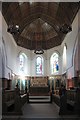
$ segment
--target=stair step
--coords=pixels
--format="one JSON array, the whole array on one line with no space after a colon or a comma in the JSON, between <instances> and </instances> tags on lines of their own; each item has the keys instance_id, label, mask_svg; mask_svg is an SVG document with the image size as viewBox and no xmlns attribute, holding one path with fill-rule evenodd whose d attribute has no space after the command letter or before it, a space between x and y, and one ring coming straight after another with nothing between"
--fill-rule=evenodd
<instances>
[{"instance_id":1,"label":"stair step","mask_svg":"<svg viewBox=\"0 0 80 120\"><path fill-rule=\"evenodd\" d=\"M37 100L36 99L32 100L30 98L29 102L46 102L44 103L49 102L51 101L49 99L45 100L46 99L42 100L41 99Z\"/></svg>"},{"instance_id":2,"label":"stair step","mask_svg":"<svg viewBox=\"0 0 80 120\"><path fill-rule=\"evenodd\" d=\"M29 99L35 99L33 98L38 99L50 99L50 96L29 96Z\"/></svg>"},{"instance_id":3,"label":"stair step","mask_svg":"<svg viewBox=\"0 0 80 120\"><path fill-rule=\"evenodd\" d=\"M39 103L46 102L44 103L50 102L50 96L29 96L29 102L36 103L37 102L41 102Z\"/></svg>"}]
</instances>

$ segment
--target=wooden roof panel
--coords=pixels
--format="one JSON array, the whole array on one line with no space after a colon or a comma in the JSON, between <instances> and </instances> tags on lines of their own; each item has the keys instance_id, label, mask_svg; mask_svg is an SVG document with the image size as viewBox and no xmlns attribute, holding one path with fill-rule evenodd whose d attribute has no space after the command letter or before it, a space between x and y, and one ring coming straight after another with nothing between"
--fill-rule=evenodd
<instances>
[{"instance_id":1,"label":"wooden roof panel","mask_svg":"<svg viewBox=\"0 0 80 120\"><path fill-rule=\"evenodd\" d=\"M17 36L16 34L14 35L13 36L17 44L25 48L30 49L36 49L36 42L39 47L43 47L43 49L49 49L56 46L61 44L65 35L64 33L61 33L60 28L63 24L66 24L71 25L73 20L79 9L79 3L77 2L57 2L31 2L33 3L27 2L3 2L2 5L2 13L8 25L14 24L15 26L16 24L20 26L20 32Z\"/></svg>"}]
</instances>

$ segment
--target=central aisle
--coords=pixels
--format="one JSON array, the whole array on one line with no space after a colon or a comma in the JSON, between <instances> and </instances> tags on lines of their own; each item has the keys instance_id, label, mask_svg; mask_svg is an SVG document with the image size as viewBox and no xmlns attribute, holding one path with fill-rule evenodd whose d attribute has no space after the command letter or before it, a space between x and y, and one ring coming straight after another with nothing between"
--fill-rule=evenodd
<instances>
[{"instance_id":1,"label":"central aisle","mask_svg":"<svg viewBox=\"0 0 80 120\"><path fill-rule=\"evenodd\" d=\"M72 115L65 115L59 116L59 108L54 102L52 103L29 103L28 105L26 102L22 108L22 115L18 116L4 116L2 120L80 120L80 116Z\"/></svg>"},{"instance_id":2,"label":"central aisle","mask_svg":"<svg viewBox=\"0 0 80 120\"><path fill-rule=\"evenodd\" d=\"M29 103L28 105L26 102L22 108L23 115L17 120L80 120L80 117L73 115L67 115L59 116L59 108L54 102L52 103Z\"/></svg>"},{"instance_id":3,"label":"central aisle","mask_svg":"<svg viewBox=\"0 0 80 120\"><path fill-rule=\"evenodd\" d=\"M29 104L25 103L22 109L23 113L23 116L27 118L52 118L59 117L58 112L59 114L59 107L54 103L50 104L52 103L35 103Z\"/></svg>"}]
</instances>

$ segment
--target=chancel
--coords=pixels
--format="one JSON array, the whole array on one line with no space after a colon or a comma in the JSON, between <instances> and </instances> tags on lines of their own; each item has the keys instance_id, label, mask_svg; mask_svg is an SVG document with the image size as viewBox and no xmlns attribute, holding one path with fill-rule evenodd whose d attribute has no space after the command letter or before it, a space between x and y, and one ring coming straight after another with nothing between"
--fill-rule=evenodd
<instances>
[{"instance_id":1,"label":"chancel","mask_svg":"<svg viewBox=\"0 0 80 120\"><path fill-rule=\"evenodd\" d=\"M27 2L23 0L23 2L2 2L2 11L0 11L0 15L2 16L2 24L0 18L0 24L2 27L2 36L0 40L0 90L2 90L2 102L1 106L2 114L2 120L8 120L10 119L21 120L29 118L34 119L38 118L43 119L47 118L52 119L63 119L72 118L79 118L80 112L80 56L79 51L80 53L80 40L79 36L80 32L80 13L79 2L40 2L33 1Z\"/></svg>"}]
</instances>

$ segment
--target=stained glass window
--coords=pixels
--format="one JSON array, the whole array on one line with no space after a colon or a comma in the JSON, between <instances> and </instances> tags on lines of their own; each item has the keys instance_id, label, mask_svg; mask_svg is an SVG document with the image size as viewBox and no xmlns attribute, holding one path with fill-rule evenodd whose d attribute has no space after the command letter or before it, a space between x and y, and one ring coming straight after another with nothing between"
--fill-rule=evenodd
<instances>
[{"instance_id":1,"label":"stained glass window","mask_svg":"<svg viewBox=\"0 0 80 120\"><path fill-rule=\"evenodd\" d=\"M36 59L36 74L38 75L42 75L43 73L43 62L42 57L38 56Z\"/></svg>"},{"instance_id":2,"label":"stained glass window","mask_svg":"<svg viewBox=\"0 0 80 120\"><path fill-rule=\"evenodd\" d=\"M59 55L56 53L54 53L51 57L51 62L50 60L51 64L51 74L55 73L59 71Z\"/></svg>"},{"instance_id":3,"label":"stained glass window","mask_svg":"<svg viewBox=\"0 0 80 120\"><path fill-rule=\"evenodd\" d=\"M23 72L24 70L24 66L25 58L23 54L22 53L19 57L20 67L20 71Z\"/></svg>"}]
</instances>

